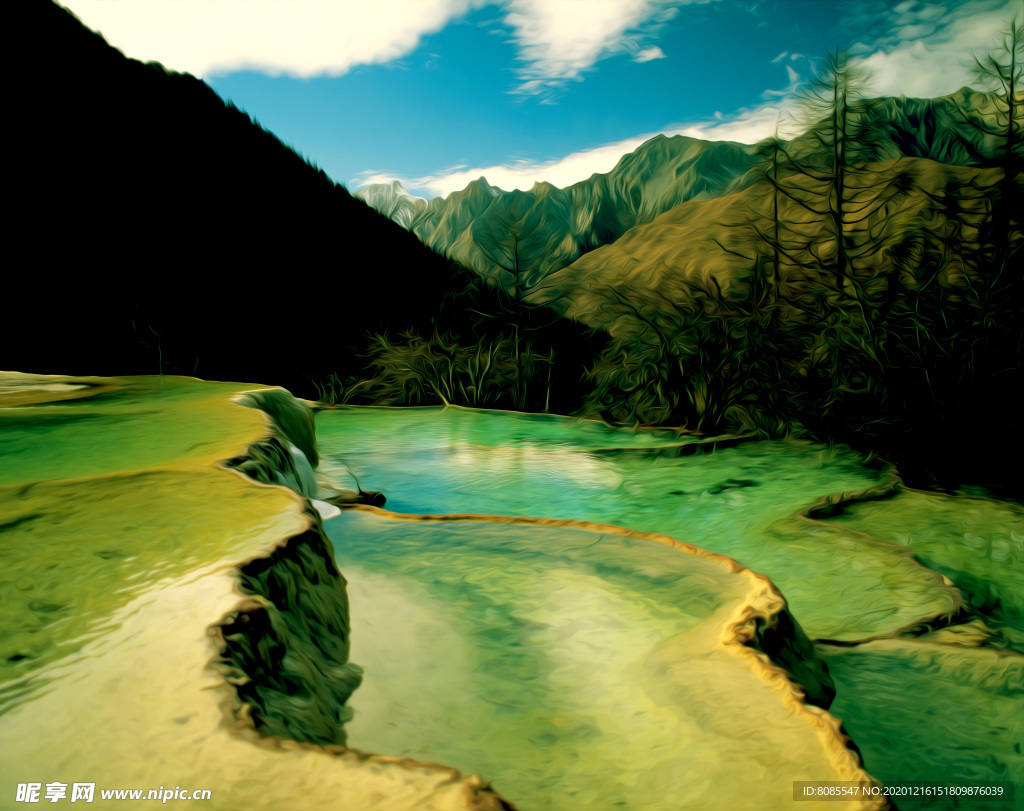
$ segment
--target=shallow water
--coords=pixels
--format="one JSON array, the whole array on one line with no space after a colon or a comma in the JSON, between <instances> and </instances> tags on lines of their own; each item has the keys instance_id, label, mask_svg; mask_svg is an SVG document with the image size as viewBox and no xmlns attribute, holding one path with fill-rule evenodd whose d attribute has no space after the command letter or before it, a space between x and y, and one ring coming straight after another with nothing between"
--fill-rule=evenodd
<instances>
[{"instance_id":1,"label":"shallow water","mask_svg":"<svg viewBox=\"0 0 1024 811\"><path fill-rule=\"evenodd\" d=\"M813 521L799 513L825 496L877 487L883 475L848 451L796 440L751 442L695 454L667 432L620 432L563 418L449 409L402 410L350 408L320 412L317 419L323 471L340 486L350 486L349 468L364 488L383 491L390 511L417 514L473 513L592 521L663 534L730 557L772 579L809 637L853 646L818 645L819 653L834 669L837 695L832 712L845 722L873 775L890 782L1024 780L1024 697L1019 686L1024 658L986 643L994 626L1012 643L1018 626L1024 524L1018 511L981 500L943 499L912 493L850 507L839 517ZM551 684L540 694L522 693L524 725L513 729L495 721L488 697L485 673L535 643L548 650L557 636L538 616L540 603L515 601L516 590L550 587L570 594L585 574L576 560L552 566L557 550L523 552L523 561L452 550L447 539L416 562L414 522L385 522L376 528L332 525L339 563L352 582L353 662L369 661L366 683L350 700L356 712L349 743L358 748L441 761L494 778L511 799L554 778L522 755L550 747L556 762L564 747L581 764L594 756L552 725L546 702L565 700ZM592 622L603 642L590 650L595 666L577 671L581 693L616 660L616 624L607 609L622 599L639 634L666 632L650 612L671 610L679 596L642 583L623 598L619 584L605 583L556 612L560 622ZM492 600L494 645L479 647L472 613L477 599ZM968 645L955 626L918 642L907 636L952 619L980 628ZM446 585L436 583L437 571L469 573L476 597L459 599L462 573ZM728 707L721 716L734 726L734 745L750 731ZM387 640L396 633L410 659L398 660ZM631 700L621 681L608 700ZM393 695L405 695L400 713L387 709ZM429 601L430 610L405 601L411 593ZM505 754L523 765L521 772L502 765ZM466 683L451 674L467 667L474 676ZM721 741L722 751L741 762L743 756ZM438 664L436 650L459 652ZM374 596L385 592L395 601L382 605ZM601 784L611 798L623 788ZM477 655L493 657L481 670ZM434 630L415 625L426 616ZM468 744L484 735L486 746Z\"/></svg>"},{"instance_id":2,"label":"shallow water","mask_svg":"<svg viewBox=\"0 0 1024 811\"><path fill-rule=\"evenodd\" d=\"M768 575L784 593L798 619L812 637L848 641L884 635L950 610L954 604L938 577L915 564L901 547L854 534L808 526L793 518L796 512L824 495L869 487L878 482L878 473L865 467L854 454L803 441L752 442L701 454L681 456L668 445L666 433L622 432L618 437L603 426L555 417L449 409L415 409L412 414L390 409L345 409L320 412L316 427L326 469L347 485L342 465L348 465L364 488L383 491L389 510L406 513L475 513L585 520L661 533L734 558L744 565Z\"/></svg>"},{"instance_id":3,"label":"shallow water","mask_svg":"<svg viewBox=\"0 0 1024 811\"><path fill-rule=\"evenodd\" d=\"M866 532L904 545L925 565L949 577L964 594L970 604L1018 651L1024 652L1024 511L1013 505L972 498L953 498L945 495L917 492L903 492L890 500L851 505L839 516L829 519L829 523Z\"/></svg>"},{"instance_id":4,"label":"shallow water","mask_svg":"<svg viewBox=\"0 0 1024 811\"><path fill-rule=\"evenodd\" d=\"M524 809L628 808L676 810L682 797L695 806L736 809L757 790L770 808L789 803L794 769L820 780L836 779L832 751L822 743L810 716L787 705L773 686L726 642L737 613L756 596L757 581L723 565L657 542L583 528L470 521L401 521L349 510L324 525L336 546L337 560L348 581L352 621L352 659L365 669L364 682L348 702L355 716L346 726L348 745L366 752L445 763L487 777L501 794Z\"/></svg>"},{"instance_id":5,"label":"shallow water","mask_svg":"<svg viewBox=\"0 0 1024 811\"><path fill-rule=\"evenodd\" d=\"M831 709L860 747L867 770L878 779L892 785L942 781L979 784L1006 781L1016 784L1016 803L976 798L962 808L997 809L1019 808L1024 787L1024 657L1000 649L943 644L924 637L920 639L881 640L849 648L822 646L819 652L829 666L837 688L837 697ZM950 806L905 797L900 800L900 808L942 808Z\"/></svg>"},{"instance_id":6,"label":"shallow water","mask_svg":"<svg viewBox=\"0 0 1024 811\"><path fill-rule=\"evenodd\" d=\"M295 492L261 485L218 467L266 434L265 416L229 401L248 386L169 378L109 379L96 389L59 389L59 400L43 403L37 385L0 410L0 717L0 776L7 786L32 776L115 786L179 782L216 789L210 808L291 808L300 784L306 807L465 808L470 787L447 771L394 761L402 755L482 772L523 808L633 807L790 808L792 779L838 779L856 765L835 735L835 720L795 701L791 686L761 653L726 642L738 616L755 616L751 584L774 592L751 572L710 566L708 556L590 525L567 527L505 519L428 521L409 515L347 511L328 524L353 599L353 660L366 667L366 681L351 699L350 744L393 759L331 758L313 747L281 750L248 740L246 728L225 724L226 687L211 663L210 625L239 606L238 565L305 530L305 508ZM854 457L805 442L751 443L690 456L694 443L667 432L620 432L560 418L448 409L347 410L320 415L325 472L341 487L350 487L342 462L352 459L364 487L381 489L406 513L462 511L580 518L664 533L733 555L780 584L818 652L790 628L775 661L811 662L796 681L827 685L819 661L829 661L837 694L830 711L845 723L875 777L896 783L923 779L1024 782L1024 658L1019 655L1022 513L1006 505L912 493L855 506L824 522L799 515L818 498L874 485L880 475ZM308 675L337 676L323 666L323 613L306 603L289 616L312 660ZM300 581L342 594L323 557ZM948 617L959 598L936 570L963 588L971 611ZM283 708L309 708L310 696L285 692ZM311 741L300 720L280 734ZM930 622L939 630L913 637L905 629Z\"/></svg>"}]
</instances>

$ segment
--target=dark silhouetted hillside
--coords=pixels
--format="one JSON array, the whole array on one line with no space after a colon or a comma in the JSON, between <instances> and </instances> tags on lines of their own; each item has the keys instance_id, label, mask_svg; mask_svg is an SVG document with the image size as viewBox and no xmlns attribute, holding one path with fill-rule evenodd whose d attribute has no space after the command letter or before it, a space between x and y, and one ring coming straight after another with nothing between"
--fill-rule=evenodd
<instances>
[{"instance_id":1,"label":"dark silhouetted hillside","mask_svg":"<svg viewBox=\"0 0 1024 811\"><path fill-rule=\"evenodd\" d=\"M21 3L11 30L33 57L12 80L10 118L21 135L13 165L13 218L7 223L15 259L7 265L0 343L0 368L43 373L101 374L174 373L286 385L310 395L309 377L355 371L364 361L357 356L373 331L429 330L445 298L473 283L475 277L422 245L415 237L350 195L194 77L128 59L56 3ZM469 330L456 304L448 308L453 328Z\"/></svg>"}]
</instances>

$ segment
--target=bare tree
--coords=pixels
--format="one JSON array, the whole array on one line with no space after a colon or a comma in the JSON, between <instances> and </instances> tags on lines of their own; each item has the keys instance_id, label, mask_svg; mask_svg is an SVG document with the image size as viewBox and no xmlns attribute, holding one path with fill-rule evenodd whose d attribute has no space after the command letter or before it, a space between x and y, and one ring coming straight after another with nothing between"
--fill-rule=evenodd
<instances>
[{"instance_id":1,"label":"bare tree","mask_svg":"<svg viewBox=\"0 0 1024 811\"><path fill-rule=\"evenodd\" d=\"M1015 17L1010 23L1000 47L980 57L974 56L974 73L978 84L994 91L996 110L992 124L974 121L970 123L984 133L996 138L1000 146L997 162L1010 174L1020 170L1024 152L1024 70L1024 25L1018 23Z\"/></svg>"},{"instance_id":2,"label":"bare tree","mask_svg":"<svg viewBox=\"0 0 1024 811\"><path fill-rule=\"evenodd\" d=\"M851 193L848 183L852 166L872 156L865 155L862 137L864 122L871 110L864 100L870 77L867 71L853 63L846 53L837 49L827 54L823 64L809 83L797 96L799 107L798 122L808 128L800 146L810 146L810 154L798 160L792 150L785 157L803 174L825 185L821 188L804 187L802 196L791 198L823 219L835 243L834 254L829 262L837 288L840 293L846 288L850 273L851 257L846 235ZM773 160L777 162L778 156L773 152Z\"/></svg>"},{"instance_id":3,"label":"bare tree","mask_svg":"<svg viewBox=\"0 0 1024 811\"><path fill-rule=\"evenodd\" d=\"M994 113L988 120L972 118L966 121L982 135L995 139L995 154L985 161L1001 172L999 180L989 191L991 213L980 258L987 269L988 296L996 300L1005 299L1021 286L1021 273L1007 273L1012 257L1021 250L1019 240L1015 246L1014 233L1021 229L1021 210L1024 200L1021 185L1021 176L1024 171L1024 27L1014 18L1004 33L1001 45L980 58L976 54L974 70L976 81L993 92Z\"/></svg>"}]
</instances>

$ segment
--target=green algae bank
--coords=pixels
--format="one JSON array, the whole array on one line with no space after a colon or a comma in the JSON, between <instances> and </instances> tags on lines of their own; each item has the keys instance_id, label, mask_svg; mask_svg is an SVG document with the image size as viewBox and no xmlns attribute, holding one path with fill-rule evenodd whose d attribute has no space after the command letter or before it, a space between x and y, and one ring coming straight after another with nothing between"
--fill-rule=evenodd
<instances>
[{"instance_id":1,"label":"green algae bank","mask_svg":"<svg viewBox=\"0 0 1024 811\"><path fill-rule=\"evenodd\" d=\"M670 431L626 431L560 417L457 409L328 408L317 413L279 388L181 378L78 378L0 374L0 808L16 808L18 785L95 783L95 808L116 807L103 790L177 788L212 792L204 807L228 809L740 809L793 807L793 782L1024 784L1020 585L1022 515L1010 505L907 491L889 469L810 442L681 437ZM883 808L883 799L801 804L801 808ZM359 488L384 492L387 509L350 504ZM976 798L971 808L1010 808L1013 802Z\"/></svg>"},{"instance_id":2,"label":"green algae bank","mask_svg":"<svg viewBox=\"0 0 1024 811\"><path fill-rule=\"evenodd\" d=\"M298 491L265 480L300 483L314 439L310 410L278 388L180 378L62 378L1 373L0 378L0 715L0 808L20 808L18 787L63 786L70 803L76 783L92 787L92 808L120 808L115 791L141 791L140 798L164 796L164 791L201 792L203 807L221 809L363 808L500 809L505 804L477 778L465 777L447 767L357 757L340 745L345 701L358 681L359 669L348 662L349 624L345 585L315 509ZM327 746L296 742L326 736L339 743Z\"/></svg>"}]
</instances>

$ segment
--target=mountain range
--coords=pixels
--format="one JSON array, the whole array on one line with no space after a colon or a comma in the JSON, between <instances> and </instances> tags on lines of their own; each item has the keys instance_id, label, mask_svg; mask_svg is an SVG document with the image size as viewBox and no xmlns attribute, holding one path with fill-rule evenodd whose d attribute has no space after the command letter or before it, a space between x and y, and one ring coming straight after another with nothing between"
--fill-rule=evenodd
<instances>
[{"instance_id":1,"label":"mountain range","mask_svg":"<svg viewBox=\"0 0 1024 811\"><path fill-rule=\"evenodd\" d=\"M650 223L661 214L689 201L709 200L749 188L763 179L762 146L658 134L621 159L610 172L597 174L563 189L541 181L528 190L503 191L482 177L444 198L426 199L412 195L398 182L365 186L355 195L415 234L426 245L509 290L524 293L536 287L548 274L566 267L594 249L615 242L630 229ZM993 139L971 124L991 122L994 114L992 95L964 88L951 95L934 99L882 98L867 100L872 147L878 159L923 158L945 164L972 165L997 149ZM817 149L813 131L794 139L788 149L796 157L811 158Z\"/></svg>"}]
</instances>

